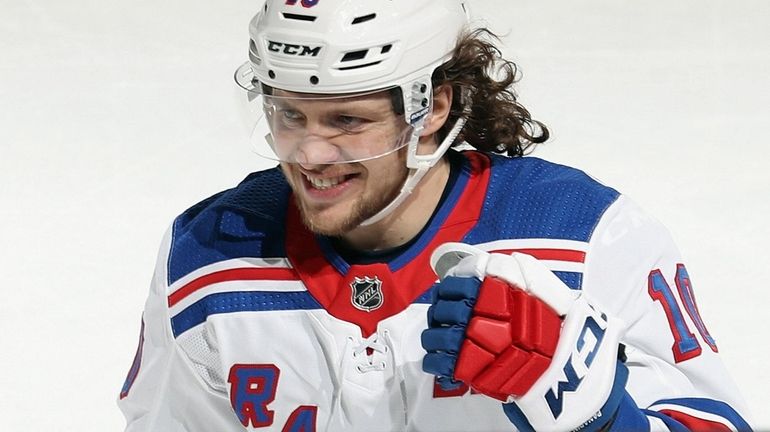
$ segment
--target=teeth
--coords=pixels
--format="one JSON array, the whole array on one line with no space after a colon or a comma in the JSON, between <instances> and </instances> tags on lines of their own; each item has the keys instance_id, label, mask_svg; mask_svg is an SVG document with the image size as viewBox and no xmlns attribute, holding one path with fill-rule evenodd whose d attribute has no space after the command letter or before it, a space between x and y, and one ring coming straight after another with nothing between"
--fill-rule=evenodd
<instances>
[{"instance_id":1,"label":"teeth","mask_svg":"<svg viewBox=\"0 0 770 432\"><path fill-rule=\"evenodd\" d=\"M306 175L306 179L310 182L313 187L317 189L321 189L321 190L330 188L340 183L344 180L344 176L342 176L331 178L316 178L310 177Z\"/></svg>"}]
</instances>

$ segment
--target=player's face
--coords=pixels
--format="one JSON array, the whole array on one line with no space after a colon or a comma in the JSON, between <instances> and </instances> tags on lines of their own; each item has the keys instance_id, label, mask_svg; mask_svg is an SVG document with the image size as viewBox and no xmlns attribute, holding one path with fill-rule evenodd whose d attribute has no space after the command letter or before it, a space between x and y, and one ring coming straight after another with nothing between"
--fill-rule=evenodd
<instances>
[{"instance_id":1,"label":"player's face","mask_svg":"<svg viewBox=\"0 0 770 432\"><path fill-rule=\"evenodd\" d=\"M294 192L295 198L307 226L316 233L333 236L342 236L385 207L398 193L408 173L405 150L399 147L378 157L356 162L338 162L339 154L383 153L378 149L394 147L394 143L404 135L403 118L395 115L389 95L385 92L347 101L293 101L291 110L285 117L286 131L272 130L277 139L287 141L280 133L297 134L292 141L302 143L296 147L301 149L302 159L315 162L282 162L281 166ZM288 128L300 122L302 126L301 132ZM321 163L325 157L330 163Z\"/></svg>"}]
</instances>

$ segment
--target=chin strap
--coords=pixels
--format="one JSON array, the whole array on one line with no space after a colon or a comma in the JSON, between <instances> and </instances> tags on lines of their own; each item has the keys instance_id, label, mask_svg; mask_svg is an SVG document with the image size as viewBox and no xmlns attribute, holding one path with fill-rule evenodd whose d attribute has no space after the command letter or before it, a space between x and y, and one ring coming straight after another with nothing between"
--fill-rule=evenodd
<instances>
[{"instance_id":1,"label":"chin strap","mask_svg":"<svg viewBox=\"0 0 770 432\"><path fill-rule=\"evenodd\" d=\"M433 153L426 155L417 155L417 148L420 135L423 129L424 122L422 120L418 125L414 127L408 146L407 165L410 171L397 196L387 205L377 213L360 224L360 226L366 226L371 225L380 221L394 211L398 206L402 204L429 170L440 160L455 140L462 129L466 121L466 116L461 116L457 120L452 128L439 146Z\"/></svg>"}]
</instances>

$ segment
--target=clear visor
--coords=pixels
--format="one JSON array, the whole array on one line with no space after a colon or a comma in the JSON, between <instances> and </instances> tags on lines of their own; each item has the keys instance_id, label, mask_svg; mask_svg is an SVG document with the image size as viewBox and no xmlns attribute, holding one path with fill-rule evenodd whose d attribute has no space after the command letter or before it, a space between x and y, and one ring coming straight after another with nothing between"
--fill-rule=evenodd
<instances>
[{"instance_id":1,"label":"clear visor","mask_svg":"<svg viewBox=\"0 0 770 432\"><path fill-rule=\"evenodd\" d=\"M248 78L248 72L242 66L235 75L237 83L247 91L253 125L250 141L256 153L266 158L283 162L309 164L332 164L358 162L376 158L392 153L407 145L412 138L414 130L405 120L403 115L396 115L393 108L392 92L388 89L365 93L338 95L296 93L270 88L270 94L265 94L256 81L237 78Z\"/></svg>"}]
</instances>

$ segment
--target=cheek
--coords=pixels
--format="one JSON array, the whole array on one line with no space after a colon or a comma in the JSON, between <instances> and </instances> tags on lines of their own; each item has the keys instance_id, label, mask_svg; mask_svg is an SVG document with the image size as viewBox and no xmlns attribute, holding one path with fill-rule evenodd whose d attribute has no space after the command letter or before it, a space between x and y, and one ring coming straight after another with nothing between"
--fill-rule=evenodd
<instances>
[{"instance_id":1,"label":"cheek","mask_svg":"<svg viewBox=\"0 0 770 432\"><path fill-rule=\"evenodd\" d=\"M381 191L385 191L401 186L408 172L405 163L405 152L403 158L400 154L404 152L399 151L395 154L386 156L379 161L375 165L367 167L367 172L368 180L372 185L370 189Z\"/></svg>"}]
</instances>

